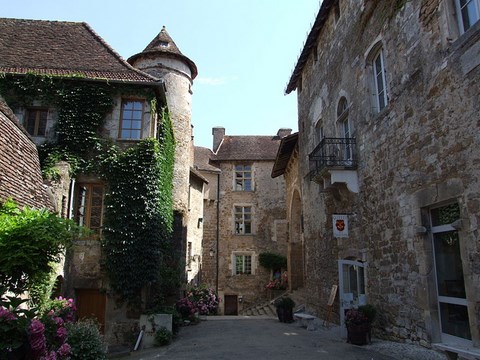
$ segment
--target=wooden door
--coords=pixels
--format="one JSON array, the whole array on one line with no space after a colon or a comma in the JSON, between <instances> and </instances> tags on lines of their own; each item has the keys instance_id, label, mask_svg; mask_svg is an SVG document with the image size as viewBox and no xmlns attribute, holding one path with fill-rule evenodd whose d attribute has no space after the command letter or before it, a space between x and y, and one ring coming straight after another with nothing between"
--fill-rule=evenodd
<instances>
[{"instance_id":1,"label":"wooden door","mask_svg":"<svg viewBox=\"0 0 480 360\"><path fill-rule=\"evenodd\" d=\"M76 289L76 297L77 315L79 319L86 318L93 318L97 320L100 326L100 331L104 334L105 319L106 295L102 293L97 289Z\"/></svg>"},{"instance_id":2,"label":"wooden door","mask_svg":"<svg viewBox=\"0 0 480 360\"><path fill-rule=\"evenodd\" d=\"M236 295L225 295L225 307L224 314L227 315L238 315L238 296Z\"/></svg>"}]
</instances>

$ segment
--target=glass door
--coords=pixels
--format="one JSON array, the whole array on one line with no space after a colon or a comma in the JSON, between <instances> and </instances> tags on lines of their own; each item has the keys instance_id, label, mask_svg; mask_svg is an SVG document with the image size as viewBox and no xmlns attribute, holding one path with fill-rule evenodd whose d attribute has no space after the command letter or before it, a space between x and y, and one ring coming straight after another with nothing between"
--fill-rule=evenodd
<instances>
[{"instance_id":1,"label":"glass door","mask_svg":"<svg viewBox=\"0 0 480 360\"><path fill-rule=\"evenodd\" d=\"M338 260L339 278L339 288L340 310L340 315L341 335L346 338L347 332L344 323L345 312L349 309L358 307L358 306L366 304L365 283L365 269L367 264L359 261L351 260Z\"/></svg>"},{"instance_id":2,"label":"glass door","mask_svg":"<svg viewBox=\"0 0 480 360\"><path fill-rule=\"evenodd\" d=\"M442 339L445 343L445 337L451 336L471 340L471 336L468 313L462 262L460 251L460 240L457 230L451 225L460 217L458 204L450 205L437 208L431 210L432 232L436 274L438 301L442 333Z\"/></svg>"}]
</instances>

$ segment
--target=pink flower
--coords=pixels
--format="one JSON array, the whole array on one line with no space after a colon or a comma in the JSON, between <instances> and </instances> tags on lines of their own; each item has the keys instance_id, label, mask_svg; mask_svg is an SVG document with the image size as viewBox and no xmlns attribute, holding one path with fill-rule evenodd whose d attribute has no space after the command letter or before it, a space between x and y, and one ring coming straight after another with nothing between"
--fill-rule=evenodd
<instances>
[{"instance_id":1,"label":"pink flower","mask_svg":"<svg viewBox=\"0 0 480 360\"><path fill-rule=\"evenodd\" d=\"M67 335L68 333L66 328L64 327L59 327L57 330L56 334L56 338L62 343L64 342L67 337Z\"/></svg>"},{"instance_id":2,"label":"pink flower","mask_svg":"<svg viewBox=\"0 0 480 360\"><path fill-rule=\"evenodd\" d=\"M54 317L53 319L57 325L59 327L60 327L64 324L64 320L60 317Z\"/></svg>"},{"instance_id":3,"label":"pink flower","mask_svg":"<svg viewBox=\"0 0 480 360\"><path fill-rule=\"evenodd\" d=\"M61 345L57 352L57 355L61 357L67 357L71 352L71 346L67 343L65 343Z\"/></svg>"},{"instance_id":4,"label":"pink flower","mask_svg":"<svg viewBox=\"0 0 480 360\"><path fill-rule=\"evenodd\" d=\"M0 318L4 318L5 320L12 321L16 320L16 318L13 313L12 313L7 309L3 307L0 307Z\"/></svg>"},{"instance_id":5,"label":"pink flower","mask_svg":"<svg viewBox=\"0 0 480 360\"><path fill-rule=\"evenodd\" d=\"M28 329L28 337L31 349L35 356L38 357L46 353L46 340L44 332L45 332L45 327L38 319L33 319Z\"/></svg>"}]
</instances>

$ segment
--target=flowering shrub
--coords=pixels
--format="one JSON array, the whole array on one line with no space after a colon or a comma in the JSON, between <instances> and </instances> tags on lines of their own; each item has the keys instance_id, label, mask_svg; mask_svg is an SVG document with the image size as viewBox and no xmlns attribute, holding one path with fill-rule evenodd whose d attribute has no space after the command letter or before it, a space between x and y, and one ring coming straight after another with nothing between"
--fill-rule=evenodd
<instances>
[{"instance_id":1,"label":"flowering shrub","mask_svg":"<svg viewBox=\"0 0 480 360\"><path fill-rule=\"evenodd\" d=\"M72 299L58 298L52 301L45 307L40 315L34 310L23 309L19 306L28 300L13 297L4 296L0 298L0 359L9 358L11 352L21 350L24 357L28 351L27 359L32 360L62 360L89 359L96 360L105 358L105 352L98 329L90 324L76 323L76 308Z\"/></svg>"},{"instance_id":2,"label":"flowering shrub","mask_svg":"<svg viewBox=\"0 0 480 360\"><path fill-rule=\"evenodd\" d=\"M265 287L266 289L275 290L285 290L286 288L285 284L283 284L279 279L276 279L272 280L268 283L267 283Z\"/></svg>"},{"instance_id":3,"label":"flowering shrub","mask_svg":"<svg viewBox=\"0 0 480 360\"><path fill-rule=\"evenodd\" d=\"M359 326L361 325L368 326L369 322L368 318L361 310L357 309L350 309L346 312L345 317L345 324L347 328L351 326Z\"/></svg>"},{"instance_id":4,"label":"flowering shrub","mask_svg":"<svg viewBox=\"0 0 480 360\"><path fill-rule=\"evenodd\" d=\"M194 314L198 313L202 315L216 314L218 308L219 300L214 290L214 289L204 286L190 288L187 292L187 296L179 300L176 304L177 311L179 311L183 318L191 318Z\"/></svg>"}]
</instances>

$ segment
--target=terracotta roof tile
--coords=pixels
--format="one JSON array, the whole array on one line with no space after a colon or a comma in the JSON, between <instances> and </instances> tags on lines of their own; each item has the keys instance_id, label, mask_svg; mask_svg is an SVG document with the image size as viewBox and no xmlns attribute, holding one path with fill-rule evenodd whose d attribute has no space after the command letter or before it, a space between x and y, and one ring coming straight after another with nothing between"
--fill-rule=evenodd
<instances>
[{"instance_id":1,"label":"terracotta roof tile","mask_svg":"<svg viewBox=\"0 0 480 360\"><path fill-rule=\"evenodd\" d=\"M0 18L0 71L8 73L25 74L29 72L48 75L84 77L90 79L102 79L114 81L154 83L157 79L134 68L120 57L108 44L85 23L74 22L32 20Z\"/></svg>"},{"instance_id":2,"label":"terracotta roof tile","mask_svg":"<svg viewBox=\"0 0 480 360\"><path fill-rule=\"evenodd\" d=\"M219 148L216 155L216 159L220 161L225 160L244 160L271 161L275 160L281 138L278 136L225 136L222 143Z\"/></svg>"},{"instance_id":3,"label":"terracotta roof tile","mask_svg":"<svg viewBox=\"0 0 480 360\"><path fill-rule=\"evenodd\" d=\"M211 160L215 160L216 157L214 153L208 148L196 146L194 148L194 168L200 171L220 172L220 169L214 166L210 162Z\"/></svg>"}]
</instances>

